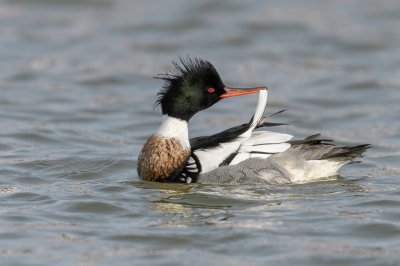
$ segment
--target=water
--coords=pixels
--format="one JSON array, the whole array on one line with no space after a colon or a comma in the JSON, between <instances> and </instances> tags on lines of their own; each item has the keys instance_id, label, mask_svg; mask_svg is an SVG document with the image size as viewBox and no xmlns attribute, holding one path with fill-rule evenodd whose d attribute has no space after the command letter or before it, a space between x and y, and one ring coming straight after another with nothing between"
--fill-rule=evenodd
<instances>
[{"instance_id":1,"label":"water","mask_svg":"<svg viewBox=\"0 0 400 266\"><path fill-rule=\"evenodd\" d=\"M400 122L400 5L398 1L382 0L288 1L177 1L86 0L82 1L2 0L0 4L0 203L0 254L2 265L336 265L398 265L400 261ZM269 91L268 114L285 108L289 110L270 121L291 124L276 129L302 138L319 132L341 145L373 144L362 163L343 167L338 175L311 182L278 187L165 184L138 181L136 163L142 145L160 124L160 109L152 107L162 82L151 77L159 73L164 73L178 55L198 55L213 62L227 86L247 86L268 85ZM226 100L194 117L190 123L190 137L211 134L249 120L255 108L257 94Z\"/></svg>"}]
</instances>

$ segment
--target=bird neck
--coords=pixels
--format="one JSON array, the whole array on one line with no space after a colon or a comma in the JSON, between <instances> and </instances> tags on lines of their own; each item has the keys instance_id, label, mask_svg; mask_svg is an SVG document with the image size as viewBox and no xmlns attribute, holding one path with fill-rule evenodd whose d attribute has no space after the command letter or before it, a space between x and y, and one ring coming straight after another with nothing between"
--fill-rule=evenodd
<instances>
[{"instance_id":1,"label":"bird neck","mask_svg":"<svg viewBox=\"0 0 400 266\"><path fill-rule=\"evenodd\" d=\"M166 138L167 139L174 139L178 141L181 145L184 150L190 149L190 146L188 134L188 125L187 121L165 115L163 115L162 123L161 125L157 130L154 135Z\"/></svg>"},{"instance_id":2,"label":"bird neck","mask_svg":"<svg viewBox=\"0 0 400 266\"><path fill-rule=\"evenodd\" d=\"M139 176L142 180L150 181L163 182L167 181L171 182L183 169L189 157L191 152L188 134L187 122L179 119L167 116L163 116L163 121L156 133L151 136L144 145L138 159L137 171Z\"/></svg>"}]
</instances>

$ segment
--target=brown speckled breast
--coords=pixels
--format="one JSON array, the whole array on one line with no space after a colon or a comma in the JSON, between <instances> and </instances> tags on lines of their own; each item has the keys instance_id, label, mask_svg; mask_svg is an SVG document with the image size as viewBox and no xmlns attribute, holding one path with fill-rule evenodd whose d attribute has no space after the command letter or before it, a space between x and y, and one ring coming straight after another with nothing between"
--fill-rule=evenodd
<instances>
[{"instance_id":1,"label":"brown speckled breast","mask_svg":"<svg viewBox=\"0 0 400 266\"><path fill-rule=\"evenodd\" d=\"M185 165L190 155L190 149L184 150L180 143L174 139L168 139L163 137L152 135L145 144L139 156L137 170L139 177L143 180L157 182L170 182L177 175L178 175Z\"/></svg>"}]
</instances>

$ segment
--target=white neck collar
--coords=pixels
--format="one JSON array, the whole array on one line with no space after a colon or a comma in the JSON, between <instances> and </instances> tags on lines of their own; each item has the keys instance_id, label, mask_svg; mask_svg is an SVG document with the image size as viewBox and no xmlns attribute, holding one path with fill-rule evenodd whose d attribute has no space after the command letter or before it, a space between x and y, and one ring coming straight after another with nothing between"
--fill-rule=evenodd
<instances>
[{"instance_id":1,"label":"white neck collar","mask_svg":"<svg viewBox=\"0 0 400 266\"><path fill-rule=\"evenodd\" d=\"M167 115L163 115L162 123L160 127L156 131L155 135L161 136L167 138L173 138L179 141L182 146L184 150L189 149L190 149L190 146L188 134L188 125L186 121L177 118L171 117Z\"/></svg>"}]
</instances>

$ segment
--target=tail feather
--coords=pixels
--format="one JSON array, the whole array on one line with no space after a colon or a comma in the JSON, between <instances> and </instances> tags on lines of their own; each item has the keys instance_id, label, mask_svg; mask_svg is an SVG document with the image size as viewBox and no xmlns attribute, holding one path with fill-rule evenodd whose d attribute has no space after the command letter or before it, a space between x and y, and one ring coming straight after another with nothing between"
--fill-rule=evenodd
<instances>
[{"instance_id":1,"label":"tail feather","mask_svg":"<svg viewBox=\"0 0 400 266\"><path fill-rule=\"evenodd\" d=\"M362 155L367 149L371 148L370 144L363 144L361 145L353 146L337 147L333 148L330 152L324 155L321 159L321 160L325 159L333 161L350 161L358 157L363 157L363 155Z\"/></svg>"},{"instance_id":2,"label":"tail feather","mask_svg":"<svg viewBox=\"0 0 400 266\"><path fill-rule=\"evenodd\" d=\"M306 160L326 160L339 162L344 163L356 163L355 158L359 157L363 157L363 153L368 149L371 148L370 144L365 144L353 146L336 147L333 143L324 143L333 141L332 140L326 139L318 139L322 134L316 134L306 138L303 140L299 140L289 141L293 148L303 150L304 154Z\"/></svg>"}]
</instances>

